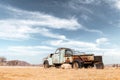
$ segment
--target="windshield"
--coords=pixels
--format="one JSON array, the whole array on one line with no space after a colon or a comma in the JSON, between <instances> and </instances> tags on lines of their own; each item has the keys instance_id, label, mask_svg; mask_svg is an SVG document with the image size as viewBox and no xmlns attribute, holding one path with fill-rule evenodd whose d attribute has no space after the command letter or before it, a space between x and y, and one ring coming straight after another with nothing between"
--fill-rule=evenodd
<instances>
[{"instance_id":1,"label":"windshield","mask_svg":"<svg viewBox=\"0 0 120 80\"><path fill-rule=\"evenodd\" d=\"M72 55L72 51L70 49L66 49L65 51L65 55L66 57L70 57Z\"/></svg>"}]
</instances>

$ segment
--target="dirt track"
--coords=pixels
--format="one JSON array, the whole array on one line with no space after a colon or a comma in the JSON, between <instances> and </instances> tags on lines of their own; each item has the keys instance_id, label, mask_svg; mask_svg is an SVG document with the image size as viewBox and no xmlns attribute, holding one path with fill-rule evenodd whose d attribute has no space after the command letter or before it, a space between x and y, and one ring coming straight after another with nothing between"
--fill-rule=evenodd
<instances>
[{"instance_id":1,"label":"dirt track","mask_svg":"<svg viewBox=\"0 0 120 80\"><path fill-rule=\"evenodd\" d=\"M90 69L80 69L76 70L72 69L58 69L54 68L46 69L39 67L0 67L0 80L120 80L120 75L119 77L120 71L120 69L115 69L111 68L102 70Z\"/></svg>"}]
</instances>

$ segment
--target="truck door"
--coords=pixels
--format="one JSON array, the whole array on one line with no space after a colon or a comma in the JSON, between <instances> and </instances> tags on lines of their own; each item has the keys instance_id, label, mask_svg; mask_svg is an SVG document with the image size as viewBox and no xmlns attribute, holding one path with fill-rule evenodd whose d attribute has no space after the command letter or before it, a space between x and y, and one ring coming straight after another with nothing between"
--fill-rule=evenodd
<instances>
[{"instance_id":1,"label":"truck door","mask_svg":"<svg viewBox=\"0 0 120 80\"><path fill-rule=\"evenodd\" d=\"M57 50L56 51L53 57L53 63L58 64L60 63L60 50L59 49Z\"/></svg>"},{"instance_id":2,"label":"truck door","mask_svg":"<svg viewBox=\"0 0 120 80\"><path fill-rule=\"evenodd\" d=\"M64 63L65 61L65 57L64 59L65 53L65 49L61 49L60 52L60 63Z\"/></svg>"},{"instance_id":3,"label":"truck door","mask_svg":"<svg viewBox=\"0 0 120 80\"><path fill-rule=\"evenodd\" d=\"M72 62L73 61L72 57L73 53L72 50L68 49L66 49L65 52L65 62L68 63Z\"/></svg>"}]
</instances>

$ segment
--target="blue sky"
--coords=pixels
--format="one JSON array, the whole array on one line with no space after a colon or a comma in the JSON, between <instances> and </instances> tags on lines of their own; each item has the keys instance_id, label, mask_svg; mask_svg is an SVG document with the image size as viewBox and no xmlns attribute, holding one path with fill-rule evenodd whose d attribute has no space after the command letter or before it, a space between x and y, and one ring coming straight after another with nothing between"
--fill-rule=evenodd
<instances>
[{"instance_id":1,"label":"blue sky","mask_svg":"<svg viewBox=\"0 0 120 80\"><path fill-rule=\"evenodd\" d=\"M105 64L120 63L120 36L119 38L120 30L120 0L0 0L0 52L0 56L4 56L5 57L9 60L17 59L26 61L32 63L37 64L42 63L42 58L43 58L49 54L54 52L56 48L61 47L67 47L78 50L82 52L93 53L96 55L103 55L103 59Z\"/></svg>"}]
</instances>

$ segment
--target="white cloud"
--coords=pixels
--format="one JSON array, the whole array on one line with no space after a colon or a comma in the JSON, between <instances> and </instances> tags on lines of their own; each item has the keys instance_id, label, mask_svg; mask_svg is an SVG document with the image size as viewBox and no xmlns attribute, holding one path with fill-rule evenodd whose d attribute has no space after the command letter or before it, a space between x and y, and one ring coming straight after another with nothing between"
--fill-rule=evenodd
<instances>
[{"instance_id":1,"label":"white cloud","mask_svg":"<svg viewBox=\"0 0 120 80\"><path fill-rule=\"evenodd\" d=\"M57 47L66 47L80 50L84 51L84 50L89 50L87 49L91 50L96 48L96 44L92 43L79 41L71 40L65 40L67 41L63 40L54 40L47 42L51 44L50 45ZM81 49L85 49L83 50Z\"/></svg>"},{"instance_id":2,"label":"white cloud","mask_svg":"<svg viewBox=\"0 0 120 80\"><path fill-rule=\"evenodd\" d=\"M113 7L117 9L120 9L120 0L105 0L104 2L108 4L108 6L109 4L111 8L112 7L113 9Z\"/></svg>"},{"instance_id":3,"label":"white cloud","mask_svg":"<svg viewBox=\"0 0 120 80\"><path fill-rule=\"evenodd\" d=\"M83 29L88 32L98 33L102 35L104 35L102 31L94 29L89 29L85 27Z\"/></svg>"},{"instance_id":4,"label":"white cloud","mask_svg":"<svg viewBox=\"0 0 120 80\"><path fill-rule=\"evenodd\" d=\"M91 50L89 49L94 50L100 50L99 45L103 45L108 43L109 39L108 41L108 38L102 37L104 38L99 38L95 40L97 41L92 43L92 42L78 41L69 39L63 40L52 40L47 42L49 43L53 46L62 47L60 46L65 47L78 48L76 49L80 48L78 49ZM101 50L103 50L102 48Z\"/></svg>"},{"instance_id":5,"label":"white cloud","mask_svg":"<svg viewBox=\"0 0 120 80\"><path fill-rule=\"evenodd\" d=\"M81 3L80 4L81 0L71 0L68 4L69 7L74 10L79 12L80 10L81 12L87 14L85 13L93 14L93 11L87 8L80 5ZM79 7L79 8L78 9L78 7Z\"/></svg>"},{"instance_id":6,"label":"white cloud","mask_svg":"<svg viewBox=\"0 0 120 80\"><path fill-rule=\"evenodd\" d=\"M39 12L35 12L23 10L15 8L10 6L6 6L2 5L1 7L0 5L0 8L3 8L6 12L7 10L8 14L11 14L11 18L8 18L0 20L0 25L1 23L0 30L0 38L3 39L27 39L31 38L31 34L35 33L39 34L38 33L44 36L52 38L61 39L66 39L65 35L56 34L51 32L48 28L53 29L58 29L73 30L82 29L86 31L91 32L102 33L101 31L89 29L85 28L80 24L76 18L72 17L68 19L62 18L57 17L43 13ZM12 36L9 36L10 35Z\"/></svg>"},{"instance_id":7,"label":"white cloud","mask_svg":"<svg viewBox=\"0 0 120 80\"><path fill-rule=\"evenodd\" d=\"M94 43L86 42L81 41L69 40L64 41L66 40L51 40L53 41L48 41L48 42L51 46L58 47L64 47L71 48L77 50L81 52L88 52L86 53L91 52L92 53L96 51L100 51L100 49L96 47L98 46ZM102 51L103 51L103 50L102 49Z\"/></svg>"},{"instance_id":8,"label":"white cloud","mask_svg":"<svg viewBox=\"0 0 120 80\"><path fill-rule=\"evenodd\" d=\"M67 38L63 35L57 34L58 33L53 33L47 28L57 29L74 30L78 29L82 27L81 24L78 23L77 19L76 19L72 17L68 19L63 18L59 18L54 16L39 12L35 12L23 10L11 7L12 6L2 6L4 5L0 6L0 8L3 8L6 12L7 10L8 14L11 14L12 18L1 19L0 22L1 26L0 24L0 38L3 39L27 39L31 38L31 34L40 34L47 37L52 38L61 39L65 39Z\"/></svg>"},{"instance_id":9,"label":"white cloud","mask_svg":"<svg viewBox=\"0 0 120 80\"><path fill-rule=\"evenodd\" d=\"M1 23L0 30L0 38L5 39L5 38L10 39L15 39L20 38L18 39L22 38L20 39L29 38L30 38L30 35L28 34L26 34L30 31L34 31L29 27L21 24L21 26L16 24L17 23L13 24L15 23L12 24L10 21L4 20L6 21L0 20L0 25ZM24 27L24 28L23 29L23 27Z\"/></svg>"},{"instance_id":10,"label":"white cloud","mask_svg":"<svg viewBox=\"0 0 120 80\"><path fill-rule=\"evenodd\" d=\"M120 50L119 52L120 49L115 48L113 49L104 49L103 52L104 50L104 55L108 56L106 55L114 56L112 55L116 56L120 56Z\"/></svg>"},{"instance_id":11,"label":"white cloud","mask_svg":"<svg viewBox=\"0 0 120 80\"><path fill-rule=\"evenodd\" d=\"M115 3L115 7L118 9L120 9L120 0L116 0Z\"/></svg>"},{"instance_id":12,"label":"white cloud","mask_svg":"<svg viewBox=\"0 0 120 80\"><path fill-rule=\"evenodd\" d=\"M42 54L45 54L43 55L48 54L54 50L54 48L53 47L45 46L9 46L6 50L5 56L6 54L13 55L17 55L24 56L22 55L26 56L30 56ZM0 53L1 53L1 52L0 51Z\"/></svg>"},{"instance_id":13,"label":"white cloud","mask_svg":"<svg viewBox=\"0 0 120 80\"><path fill-rule=\"evenodd\" d=\"M44 36L45 36L57 39L66 40L67 40L66 36L64 35L56 34L51 32L47 29L44 28L38 32L43 35Z\"/></svg>"},{"instance_id":14,"label":"white cloud","mask_svg":"<svg viewBox=\"0 0 120 80\"><path fill-rule=\"evenodd\" d=\"M87 15L83 14L82 13L81 18L82 18L87 21L88 20L90 19Z\"/></svg>"},{"instance_id":15,"label":"white cloud","mask_svg":"<svg viewBox=\"0 0 120 80\"><path fill-rule=\"evenodd\" d=\"M9 6L7 7L6 8L11 11L15 14L15 17L21 18L21 16L25 16L22 18L27 18L27 20L23 22L26 24L33 25L35 25L47 27L58 29L74 30L75 30L82 27L80 23L78 23L77 19L73 17L69 18L70 19L61 18L46 14L45 13L37 12L28 11L15 8ZM21 14L16 14L16 13L20 13Z\"/></svg>"},{"instance_id":16,"label":"white cloud","mask_svg":"<svg viewBox=\"0 0 120 80\"><path fill-rule=\"evenodd\" d=\"M74 0L76 1L72 0L73 1L77 3L88 4L95 2L97 0Z\"/></svg>"},{"instance_id":17,"label":"white cloud","mask_svg":"<svg viewBox=\"0 0 120 80\"><path fill-rule=\"evenodd\" d=\"M0 20L0 25L1 23L0 30L0 38L5 39L27 39L31 38L31 32L33 34L38 33L36 34L40 34L47 37L59 39L65 39L67 38L63 35L57 34L50 32L50 30L45 28L40 27L42 28L31 26L32 25L28 24L29 22L28 20L27 25L24 20Z\"/></svg>"},{"instance_id":18,"label":"white cloud","mask_svg":"<svg viewBox=\"0 0 120 80\"><path fill-rule=\"evenodd\" d=\"M100 39L96 39L96 43L99 44L103 44L108 42L108 39L106 38L98 38Z\"/></svg>"},{"instance_id":19,"label":"white cloud","mask_svg":"<svg viewBox=\"0 0 120 80\"><path fill-rule=\"evenodd\" d=\"M68 6L72 9L73 9L78 12L80 13L81 13L81 18L82 18L87 21L92 20L92 18L90 18L89 14L95 15L94 14L94 12L90 9L86 7L81 5L82 4L90 4L95 5L93 4L98 4L102 1L96 0L71 0L70 2L69 0ZM95 29L90 29L84 26L82 26L81 29L87 32L98 33L103 35L103 32L99 30ZM79 7L79 8L78 9L78 7ZM79 11L80 11L81 12L79 12Z\"/></svg>"}]
</instances>

